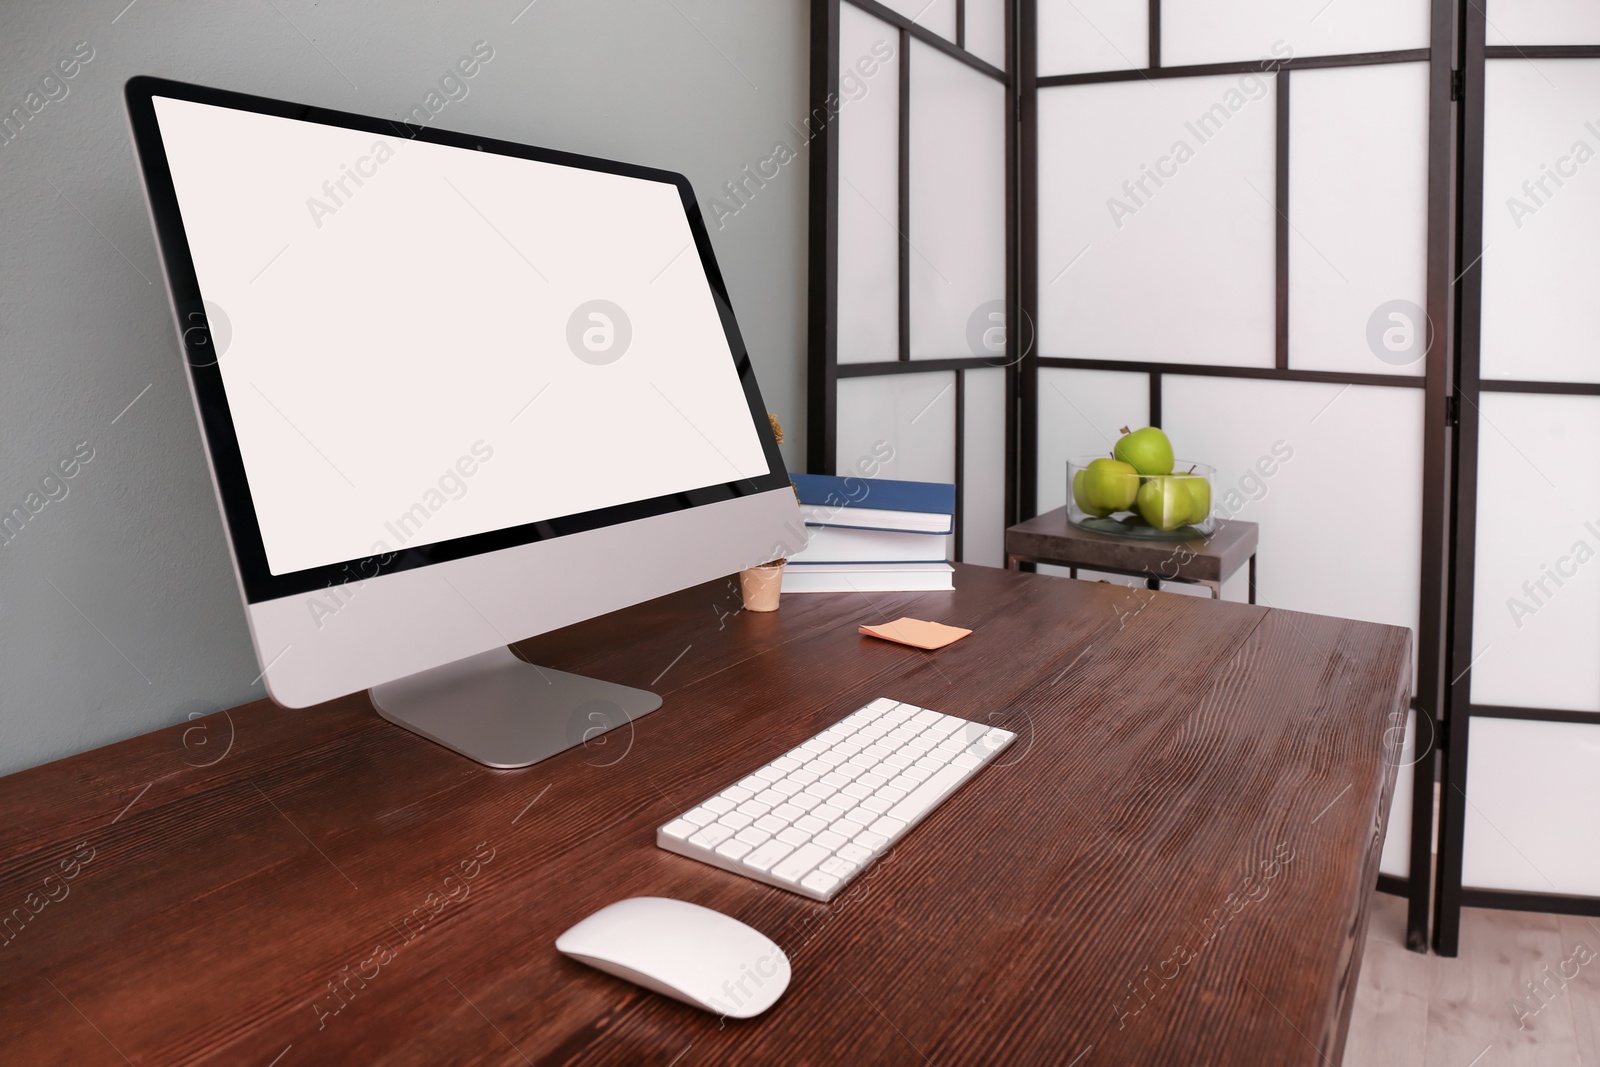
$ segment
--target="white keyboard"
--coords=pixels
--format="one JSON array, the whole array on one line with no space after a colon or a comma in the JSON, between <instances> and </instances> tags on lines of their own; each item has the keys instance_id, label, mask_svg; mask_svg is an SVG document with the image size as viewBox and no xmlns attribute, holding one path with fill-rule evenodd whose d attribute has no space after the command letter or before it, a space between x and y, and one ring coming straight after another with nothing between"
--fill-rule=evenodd
<instances>
[{"instance_id":1,"label":"white keyboard","mask_svg":"<svg viewBox=\"0 0 1600 1067\"><path fill-rule=\"evenodd\" d=\"M1016 734L881 697L659 829L656 842L664 849L820 901L828 901L1016 738Z\"/></svg>"}]
</instances>

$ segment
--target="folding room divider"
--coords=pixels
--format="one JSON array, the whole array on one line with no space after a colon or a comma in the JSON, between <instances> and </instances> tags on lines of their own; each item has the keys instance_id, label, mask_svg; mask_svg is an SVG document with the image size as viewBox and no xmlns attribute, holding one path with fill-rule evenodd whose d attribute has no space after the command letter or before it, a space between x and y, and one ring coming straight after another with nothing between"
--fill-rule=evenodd
<instances>
[{"instance_id":1,"label":"folding room divider","mask_svg":"<svg viewBox=\"0 0 1600 1067\"><path fill-rule=\"evenodd\" d=\"M1471 0L1464 10L1460 375L1458 506L1452 652L1451 727L1441 790L1440 867L1435 942L1442 954L1455 954L1462 905L1600 915L1600 562L1600 303L1600 5Z\"/></svg>"},{"instance_id":2,"label":"folding room divider","mask_svg":"<svg viewBox=\"0 0 1600 1067\"><path fill-rule=\"evenodd\" d=\"M1162 425L1183 458L1217 465L1221 513L1262 524L1257 598L1265 605L1409 626L1416 638L1417 679L1379 885L1409 897L1408 943L1423 951L1436 899L1435 948L1452 955L1460 904L1591 909L1600 901L1600 858L1556 860L1554 850L1582 839L1574 810L1593 800L1600 669L1539 653L1539 633L1577 625L1600 640L1599 570L1575 563L1578 539L1600 552L1600 488L1579 476L1600 438L1600 370L1592 330L1600 193L1569 138L1600 146L1600 106L1582 116L1583 91L1600 100L1600 47L1600 14L1512 0L990 0L814 0L813 102L826 126L812 160L810 469L849 471L881 441L894 446L886 476L958 481L962 514L957 558L998 565L1003 525L1065 503L1065 461L1107 451L1120 425ZM1544 560L1562 574L1514 620L1501 602L1541 576ZM1576 807L1554 816L1518 793L1535 781ZM1437 868L1433 858L1436 777L1445 792ZM1519 685L1519 662L1540 668L1542 684ZM1519 832L1550 857L1516 856ZM1493 744L1468 750L1471 717Z\"/></svg>"}]
</instances>

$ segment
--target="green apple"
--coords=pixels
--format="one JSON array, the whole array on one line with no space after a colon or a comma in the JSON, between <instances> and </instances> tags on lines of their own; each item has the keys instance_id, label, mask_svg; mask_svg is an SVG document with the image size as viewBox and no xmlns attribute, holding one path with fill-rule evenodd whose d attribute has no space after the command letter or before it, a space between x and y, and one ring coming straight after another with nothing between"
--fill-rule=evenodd
<instances>
[{"instance_id":1,"label":"green apple","mask_svg":"<svg viewBox=\"0 0 1600 1067\"><path fill-rule=\"evenodd\" d=\"M1116 459L1131 465L1142 475L1152 476L1171 474L1174 463L1174 453L1169 439L1159 428L1149 427L1130 432L1127 427L1122 427L1123 436L1115 443L1113 454Z\"/></svg>"},{"instance_id":2,"label":"green apple","mask_svg":"<svg viewBox=\"0 0 1600 1067\"><path fill-rule=\"evenodd\" d=\"M1111 509L1101 507L1092 499L1087 489L1087 477L1089 473L1087 469L1080 469L1074 473L1072 485L1073 498L1077 505L1083 512L1096 517L1104 517L1111 514Z\"/></svg>"},{"instance_id":3,"label":"green apple","mask_svg":"<svg viewBox=\"0 0 1600 1067\"><path fill-rule=\"evenodd\" d=\"M1191 476L1189 477L1176 477L1172 479L1187 492L1191 502L1191 506L1187 522L1200 523L1209 518L1211 507L1211 490L1209 481L1203 476Z\"/></svg>"},{"instance_id":4,"label":"green apple","mask_svg":"<svg viewBox=\"0 0 1600 1067\"><path fill-rule=\"evenodd\" d=\"M1151 525L1162 531L1171 531L1189 522L1194 505L1194 500L1189 491L1180 483L1185 480L1166 477L1150 478L1139 490L1136 501L1139 514Z\"/></svg>"},{"instance_id":5,"label":"green apple","mask_svg":"<svg viewBox=\"0 0 1600 1067\"><path fill-rule=\"evenodd\" d=\"M1094 460L1081 473L1084 498L1092 507L1085 507L1086 511L1101 515L1127 510L1134 506L1139 487L1138 471L1131 465L1112 458L1102 457Z\"/></svg>"}]
</instances>

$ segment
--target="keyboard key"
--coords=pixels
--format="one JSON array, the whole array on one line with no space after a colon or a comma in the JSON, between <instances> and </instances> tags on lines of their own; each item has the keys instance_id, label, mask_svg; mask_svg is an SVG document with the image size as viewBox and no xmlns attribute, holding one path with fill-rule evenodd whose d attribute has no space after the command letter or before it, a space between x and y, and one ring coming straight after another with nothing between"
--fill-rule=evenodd
<instances>
[{"instance_id":1,"label":"keyboard key","mask_svg":"<svg viewBox=\"0 0 1600 1067\"><path fill-rule=\"evenodd\" d=\"M692 809L683 815L683 819L699 827L703 827L715 821L716 813L709 810L702 806Z\"/></svg>"},{"instance_id":2,"label":"keyboard key","mask_svg":"<svg viewBox=\"0 0 1600 1067\"><path fill-rule=\"evenodd\" d=\"M812 840L823 847L835 851L848 844L848 839L832 830L826 829L814 836Z\"/></svg>"},{"instance_id":3,"label":"keyboard key","mask_svg":"<svg viewBox=\"0 0 1600 1067\"><path fill-rule=\"evenodd\" d=\"M753 846L748 843L740 841L736 838L725 842L716 848L716 853L729 859L737 860L752 850Z\"/></svg>"},{"instance_id":4,"label":"keyboard key","mask_svg":"<svg viewBox=\"0 0 1600 1067\"><path fill-rule=\"evenodd\" d=\"M807 875L800 881L799 885L804 888L825 894L830 892L841 883L842 878L816 870Z\"/></svg>"},{"instance_id":5,"label":"keyboard key","mask_svg":"<svg viewBox=\"0 0 1600 1067\"><path fill-rule=\"evenodd\" d=\"M862 828L869 826L879 818L878 814L863 807L859 807L846 813L841 818L840 822L853 823Z\"/></svg>"},{"instance_id":6,"label":"keyboard key","mask_svg":"<svg viewBox=\"0 0 1600 1067\"><path fill-rule=\"evenodd\" d=\"M943 800L945 796L966 778L966 774L958 767L951 765L940 770L910 794L895 805L888 813L891 818L908 822L916 820Z\"/></svg>"},{"instance_id":7,"label":"keyboard key","mask_svg":"<svg viewBox=\"0 0 1600 1067\"><path fill-rule=\"evenodd\" d=\"M843 788L839 793L859 801L873 795L873 789L867 784L858 780Z\"/></svg>"},{"instance_id":8,"label":"keyboard key","mask_svg":"<svg viewBox=\"0 0 1600 1067\"><path fill-rule=\"evenodd\" d=\"M769 813L771 808L767 805L754 800L750 800L738 806L735 810L749 816L753 819L757 819Z\"/></svg>"},{"instance_id":9,"label":"keyboard key","mask_svg":"<svg viewBox=\"0 0 1600 1067\"><path fill-rule=\"evenodd\" d=\"M790 782L796 783L802 788L820 780L821 775L811 771L802 768L802 769L791 772L787 779Z\"/></svg>"},{"instance_id":10,"label":"keyboard key","mask_svg":"<svg viewBox=\"0 0 1600 1067\"><path fill-rule=\"evenodd\" d=\"M877 772L870 772L858 778L856 783L874 791L886 783L893 776Z\"/></svg>"},{"instance_id":11,"label":"keyboard key","mask_svg":"<svg viewBox=\"0 0 1600 1067\"><path fill-rule=\"evenodd\" d=\"M873 853L881 852L890 844L889 839L869 830L859 834L852 840L852 844L871 851Z\"/></svg>"},{"instance_id":12,"label":"keyboard key","mask_svg":"<svg viewBox=\"0 0 1600 1067\"><path fill-rule=\"evenodd\" d=\"M753 847L761 845L772 838L772 833L753 825L737 832L734 838L749 844Z\"/></svg>"},{"instance_id":13,"label":"keyboard key","mask_svg":"<svg viewBox=\"0 0 1600 1067\"><path fill-rule=\"evenodd\" d=\"M836 790L842 788L850 782L850 778L837 772L833 772L823 776L819 783L831 786Z\"/></svg>"},{"instance_id":14,"label":"keyboard key","mask_svg":"<svg viewBox=\"0 0 1600 1067\"><path fill-rule=\"evenodd\" d=\"M753 823L752 817L739 811L732 811L721 816L718 820L717 825L727 826L735 831L741 830Z\"/></svg>"},{"instance_id":15,"label":"keyboard key","mask_svg":"<svg viewBox=\"0 0 1600 1067\"><path fill-rule=\"evenodd\" d=\"M902 754L896 753L883 760L883 766L893 768L897 770L902 770L912 765L914 761L910 758Z\"/></svg>"},{"instance_id":16,"label":"keyboard key","mask_svg":"<svg viewBox=\"0 0 1600 1067\"><path fill-rule=\"evenodd\" d=\"M891 731L888 737L902 744L909 741L917 735L919 731L905 726L900 726Z\"/></svg>"},{"instance_id":17,"label":"keyboard key","mask_svg":"<svg viewBox=\"0 0 1600 1067\"><path fill-rule=\"evenodd\" d=\"M890 699L881 697L875 699L866 705L866 709L878 712L885 712L890 711L898 706L898 702Z\"/></svg>"},{"instance_id":18,"label":"keyboard key","mask_svg":"<svg viewBox=\"0 0 1600 1067\"><path fill-rule=\"evenodd\" d=\"M803 845L771 867L772 876L784 882L796 883L819 863L831 855L828 850L814 843Z\"/></svg>"},{"instance_id":19,"label":"keyboard key","mask_svg":"<svg viewBox=\"0 0 1600 1067\"><path fill-rule=\"evenodd\" d=\"M777 781L782 779L786 772L778 768L775 764L763 767L755 771L752 776L756 778L761 779L769 783Z\"/></svg>"},{"instance_id":20,"label":"keyboard key","mask_svg":"<svg viewBox=\"0 0 1600 1067\"><path fill-rule=\"evenodd\" d=\"M892 783L881 788L876 797L892 803L902 799L910 790L903 788L898 788ZM724 819L718 821L726 821L726 816ZM894 781L901 781L901 778Z\"/></svg>"},{"instance_id":21,"label":"keyboard key","mask_svg":"<svg viewBox=\"0 0 1600 1067\"><path fill-rule=\"evenodd\" d=\"M699 827L692 823L680 818L672 821L661 828L662 833L677 840L686 840L698 831Z\"/></svg>"},{"instance_id":22,"label":"keyboard key","mask_svg":"<svg viewBox=\"0 0 1600 1067\"><path fill-rule=\"evenodd\" d=\"M752 775L741 780L738 784L739 787L746 788L755 793L759 792L767 787L767 780Z\"/></svg>"},{"instance_id":23,"label":"keyboard key","mask_svg":"<svg viewBox=\"0 0 1600 1067\"><path fill-rule=\"evenodd\" d=\"M790 826L779 832L776 837L780 842L794 846L798 846L807 843L812 836L809 832Z\"/></svg>"},{"instance_id":24,"label":"keyboard key","mask_svg":"<svg viewBox=\"0 0 1600 1067\"><path fill-rule=\"evenodd\" d=\"M851 840L865 830L865 826L858 822L844 818L833 821L825 833L833 833L847 840Z\"/></svg>"},{"instance_id":25,"label":"keyboard key","mask_svg":"<svg viewBox=\"0 0 1600 1067\"><path fill-rule=\"evenodd\" d=\"M789 797L801 791L803 786L787 779L773 783L772 790L786 797Z\"/></svg>"},{"instance_id":26,"label":"keyboard key","mask_svg":"<svg viewBox=\"0 0 1600 1067\"><path fill-rule=\"evenodd\" d=\"M819 781L808 786L803 791L802 795L808 795L824 801L839 791L838 787L830 785L823 781Z\"/></svg>"},{"instance_id":27,"label":"keyboard key","mask_svg":"<svg viewBox=\"0 0 1600 1067\"><path fill-rule=\"evenodd\" d=\"M773 809L771 816L781 820L786 824L791 823L805 813L805 809L790 803L785 803Z\"/></svg>"},{"instance_id":28,"label":"keyboard key","mask_svg":"<svg viewBox=\"0 0 1600 1067\"><path fill-rule=\"evenodd\" d=\"M719 795L737 804L747 801L754 795L755 790L736 785L723 790Z\"/></svg>"},{"instance_id":29,"label":"keyboard key","mask_svg":"<svg viewBox=\"0 0 1600 1067\"><path fill-rule=\"evenodd\" d=\"M802 765L800 760L787 755L779 757L771 763L771 767L785 773L798 769Z\"/></svg>"},{"instance_id":30,"label":"keyboard key","mask_svg":"<svg viewBox=\"0 0 1600 1067\"><path fill-rule=\"evenodd\" d=\"M833 751L829 751L818 756L817 760L806 766L820 765L825 767L829 770L822 772L824 776L846 760L846 755Z\"/></svg>"},{"instance_id":31,"label":"keyboard key","mask_svg":"<svg viewBox=\"0 0 1600 1067\"><path fill-rule=\"evenodd\" d=\"M886 814L894 804L890 799L884 797L881 792L862 801L859 808L880 814Z\"/></svg>"},{"instance_id":32,"label":"keyboard key","mask_svg":"<svg viewBox=\"0 0 1600 1067\"><path fill-rule=\"evenodd\" d=\"M813 737L800 745L799 747L809 753L814 754L826 751L831 747L828 743L817 738Z\"/></svg>"},{"instance_id":33,"label":"keyboard key","mask_svg":"<svg viewBox=\"0 0 1600 1067\"><path fill-rule=\"evenodd\" d=\"M939 738L948 738L961 729L963 721L953 717L946 717L940 721L928 727L925 733L932 737Z\"/></svg>"},{"instance_id":34,"label":"keyboard key","mask_svg":"<svg viewBox=\"0 0 1600 1067\"><path fill-rule=\"evenodd\" d=\"M948 717L927 709L921 709L912 717L912 721L916 722L924 726L933 725Z\"/></svg>"},{"instance_id":35,"label":"keyboard key","mask_svg":"<svg viewBox=\"0 0 1600 1067\"><path fill-rule=\"evenodd\" d=\"M921 753L926 753L937 747L938 741L923 734L910 740L902 749Z\"/></svg>"},{"instance_id":36,"label":"keyboard key","mask_svg":"<svg viewBox=\"0 0 1600 1067\"><path fill-rule=\"evenodd\" d=\"M843 815L845 809L830 803L824 803L813 809L810 814L831 823Z\"/></svg>"},{"instance_id":37,"label":"keyboard key","mask_svg":"<svg viewBox=\"0 0 1600 1067\"><path fill-rule=\"evenodd\" d=\"M963 770L970 770L975 769L981 765L983 761L981 759L969 752L963 752L955 757L951 762L949 767L959 768Z\"/></svg>"},{"instance_id":38,"label":"keyboard key","mask_svg":"<svg viewBox=\"0 0 1600 1067\"><path fill-rule=\"evenodd\" d=\"M861 755L877 762L881 761L894 753L896 747L879 742L872 745L862 751Z\"/></svg>"},{"instance_id":39,"label":"keyboard key","mask_svg":"<svg viewBox=\"0 0 1600 1067\"><path fill-rule=\"evenodd\" d=\"M735 830L717 824L713 824L704 828L689 838L687 843L708 849L712 849L734 835Z\"/></svg>"},{"instance_id":40,"label":"keyboard key","mask_svg":"<svg viewBox=\"0 0 1600 1067\"><path fill-rule=\"evenodd\" d=\"M757 820L753 826L772 834L788 827L788 821L771 814Z\"/></svg>"},{"instance_id":41,"label":"keyboard key","mask_svg":"<svg viewBox=\"0 0 1600 1067\"><path fill-rule=\"evenodd\" d=\"M757 848L743 858L742 864L764 873L774 864L793 851L794 846L774 839Z\"/></svg>"},{"instance_id":42,"label":"keyboard key","mask_svg":"<svg viewBox=\"0 0 1600 1067\"><path fill-rule=\"evenodd\" d=\"M710 811L714 812L719 816L733 810L735 805L732 801L720 796L716 796L708 800L701 806Z\"/></svg>"},{"instance_id":43,"label":"keyboard key","mask_svg":"<svg viewBox=\"0 0 1600 1067\"><path fill-rule=\"evenodd\" d=\"M803 792L791 798L790 806L798 807L804 811L809 811L822 803L821 798L808 793Z\"/></svg>"},{"instance_id":44,"label":"keyboard key","mask_svg":"<svg viewBox=\"0 0 1600 1067\"><path fill-rule=\"evenodd\" d=\"M809 835L814 835L826 829L829 822L811 815L805 815L795 822L794 828L802 831Z\"/></svg>"},{"instance_id":45,"label":"keyboard key","mask_svg":"<svg viewBox=\"0 0 1600 1067\"><path fill-rule=\"evenodd\" d=\"M891 839L897 836L905 829L907 825L904 821L886 816L871 824L869 828L870 832L881 835L886 838Z\"/></svg>"},{"instance_id":46,"label":"keyboard key","mask_svg":"<svg viewBox=\"0 0 1600 1067\"><path fill-rule=\"evenodd\" d=\"M931 776L935 772L913 764L913 767L908 768L901 774L900 778L907 778L916 783L921 783Z\"/></svg>"},{"instance_id":47,"label":"keyboard key","mask_svg":"<svg viewBox=\"0 0 1600 1067\"><path fill-rule=\"evenodd\" d=\"M801 770L818 778L831 772L836 763L825 762L824 757L837 757L836 753L829 752L806 764Z\"/></svg>"},{"instance_id":48,"label":"keyboard key","mask_svg":"<svg viewBox=\"0 0 1600 1067\"><path fill-rule=\"evenodd\" d=\"M824 860L819 864L817 870L841 879L850 877L858 868L858 864L835 856Z\"/></svg>"},{"instance_id":49,"label":"keyboard key","mask_svg":"<svg viewBox=\"0 0 1600 1067\"><path fill-rule=\"evenodd\" d=\"M863 847L852 842L842 845L835 850L837 858L860 865L868 863L873 858L873 852L869 849Z\"/></svg>"}]
</instances>

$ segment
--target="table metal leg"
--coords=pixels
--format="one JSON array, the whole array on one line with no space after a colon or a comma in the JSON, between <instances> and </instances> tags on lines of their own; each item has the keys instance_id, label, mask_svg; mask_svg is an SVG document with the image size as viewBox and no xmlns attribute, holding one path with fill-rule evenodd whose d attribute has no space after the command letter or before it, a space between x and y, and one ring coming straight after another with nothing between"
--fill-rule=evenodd
<instances>
[{"instance_id":1,"label":"table metal leg","mask_svg":"<svg viewBox=\"0 0 1600 1067\"><path fill-rule=\"evenodd\" d=\"M1252 553L1248 562L1248 585L1249 603L1253 605L1257 603L1256 588L1257 583L1256 558L1256 554Z\"/></svg>"}]
</instances>

